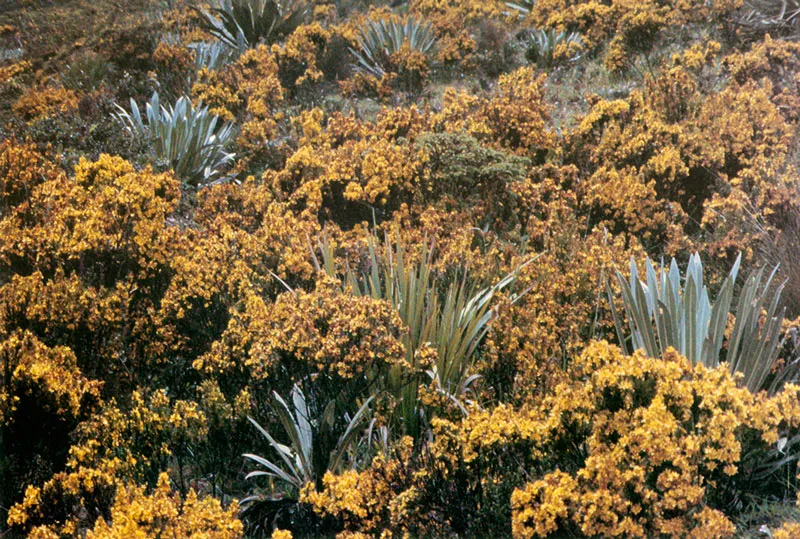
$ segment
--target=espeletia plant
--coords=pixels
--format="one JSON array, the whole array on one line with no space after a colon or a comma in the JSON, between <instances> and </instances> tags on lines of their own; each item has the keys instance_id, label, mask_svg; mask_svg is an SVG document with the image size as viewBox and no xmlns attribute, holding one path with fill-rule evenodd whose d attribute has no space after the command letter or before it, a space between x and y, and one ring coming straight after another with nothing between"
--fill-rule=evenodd
<instances>
[{"instance_id":1,"label":"espeletia plant","mask_svg":"<svg viewBox=\"0 0 800 539\"><path fill-rule=\"evenodd\" d=\"M782 383L797 378L796 365L782 367L778 360L784 311L779 306L783 283L773 288L777 267L767 275L763 267L752 272L746 279L734 303L735 285L741 261L740 254L712 301L703 277L703 266L698 254L692 254L684 278L673 258L668 268L662 262L658 271L648 257L645 266L645 276L641 277L632 258L628 280L617 270L616 277L621 290L624 309L631 334L626 338L625 326L615 305L613 292L607 282L607 290L618 337L624 349L629 339L633 349L642 349L650 357L661 357L668 347L672 347L691 361L712 368L724 361L732 373L741 373L743 385L753 392L765 389L773 393Z\"/></svg>"},{"instance_id":2,"label":"espeletia plant","mask_svg":"<svg viewBox=\"0 0 800 539\"><path fill-rule=\"evenodd\" d=\"M527 60L541 68L550 68L560 61L563 62L576 59L579 55L583 42L581 35L576 32L568 32L551 28L549 29L534 29L521 33L520 39L525 49L525 55Z\"/></svg>"},{"instance_id":3,"label":"espeletia plant","mask_svg":"<svg viewBox=\"0 0 800 539\"><path fill-rule=\"evenodd\" d=\"M359 68L374 76L379 77L392 70L394 57L406 45L409 51L419 53L427 58L431 57L435 49L436 37L433 27L428 23L414 17L409 16L404 21L395 19L366 20L358 30L357 37L359 48L351 50L356 59Z\"/></svg>"},{"instance_id":4,"label":"espeletia plant","mask_svg":"<svg viewBox=\"0 0 800 539\"><path fill-rule=\"evenodd\" d=\"M309 3L304 0L218 0L210 10L199 10L204 29L217 39L229 47L242 51L256 46L260 43L270 44L289 34L306 20L311 11Z\"/></svg>"},{"instance_id":5,"label":"espeletia plant","mask_svg":"<svg viewBox=\"0 0 800 539\"><path fill-rule=\"evenodd\" d=\"M151 149L156 166L163 169L171 169L184 184L194 187L211 184L223 180L223 169L232 162L234 155L226 150L235 135L233 123L223 123L201 103L195 106L189 97L184 96L178 99L174 105L161 105L158 93L154 93L143 114L136 102L132 98L130 113L118 105L116 116L132 136L144 138Z\"/></svg>"}]
</instances>

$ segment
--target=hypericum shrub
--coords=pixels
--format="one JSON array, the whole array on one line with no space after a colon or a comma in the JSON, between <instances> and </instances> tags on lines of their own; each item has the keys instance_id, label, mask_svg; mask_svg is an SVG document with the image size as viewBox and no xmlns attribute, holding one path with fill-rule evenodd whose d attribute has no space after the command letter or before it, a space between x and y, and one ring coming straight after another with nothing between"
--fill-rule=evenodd
<instances>
[{"instance_id":1,"label":"hypericum shrub","mask_svg":"<svg viewBox=\"0 0 800 539\"><path fill-rule=\"evenodd\" d=\"M299 290L283 293L272 303L251 294L233 314L227 329L210 351L195 362L195 369L208 374L223 377L237 373L254 382L273 379L305 384L309 376L315 376L315 384L334 383L340 388L335 393L351 388L361 391L378 383L391 367L405 367L405 351L399 339L403 323L389 302L368 297L355 298L341 291L331 283L319 282L314 292Z\"/></svg>"},{"instance_id":2,"label":"hypericum shrub","mask_svg":"<svg viewBox=\"0 0 800 539\"><path fill-rule=\"evenodd\" d=\"M450 66L458 64L459 69L468 69L474 66L474 55L478 45L473 37L479 25L496 21L505 21L509 10L502 1L496 0L481 1L471 0L415 0L409 3L410 12L421 17L433 26L437 36L437 61Z\"/></svg>"},{"instance_id":3,"label":"hypericum shrub","mask_svg":"<svg viewBox=\"0 0 800 539\"><path fill-rule=\"evenodd\" d=\"M220 180L223 176L222 169L233 160L234 154L227 152L226 148L232 141L234 133L234 125L229 123L219 123L220 118L210 112L201 102L195 107L186 95L178 99L174 105L162 106L157 91L146 106L146 112L144 117L135 101L131 99L131 113L118 106L117 118L133 137L144 138L150 143L156 164L161 168L173 170L178 177L189 186L196 187Z\"/></svg>"},{"instance_id":4,"label":"hypericum shrub","mask_svg":"<svg viewBox=\"0 0 800 539\"><path fill-rule=\"evenodd\" d=\"M86 533L86 539L114 539L124 537L202 537L208 539L239 539L243 537L243 523L237 519L238 506L235 502L225 510L218 500L211 497L200 499L194 489L190 489L184 498L170 487L170 481L167 474L160 474L156 489L149 495L144 487L136 485L118 486L115 500L108 519L100 518L91 530Z\"/></svg>"},{"instance_id":5,"label":"hypericum shrub","mask_svg":"<svg viewBox=\"0 0 800 539\"><path fill-rule=\"evenodd\" d=\"M734 82L720 90L709 89L703 81L704 66L714 59L717 43L701 48L694 48L672 59L673 67L666 68L655 78L646 78L644 90L635 90L625 99L607 100L591 98L592 108L566 138L575 164L591 172L588 180L582 185L583 203L592 208L593 224L605 226L615 233L625 232L639 238L648 249L664 249L668 255L689 247L689 241L702 231L707 251L713 256L734 258L737 251L742 251L747 259L751 259L758 239L776 223L792 196L788 188L794 164L787 159L791 127L770 97L774 92L768 79L758 83L751 81L742 86Z\"/></svg>"},{"instance_id":6,"label":"hypericum shrub","mask_svg":"<svg viewBox=\"0 0 800 539\"><path fill-rule=\"evenodd\" d=\"M723 368L709 370L699 365L695 367L670 348L663 358L647 358L639 353L629 357L604 342L590 345L571 367L570 379L559 385L541 404L543 418L530 435L537 444L542 459L551 459L551 472L514 492L512 499L514 536L521 537L546 536L560 531L586 535L679 536L690 533L704 537L731 536L736 528L724 511L730 511L736 496L758 495L759 490L771 488L757 472L767 459L779 436L796 436L800 418L796 385L773 398L752 395L747 389L737 387L736 380Z\"/></svg>"},{"instance_id":7,"label":"hypericum shrub","mask_svg":"<svg viewBox=\"0 0 800 539\"><path fill-rule=\"evenodd\" d=\"M346 25L321 25L319 21L299 26L275 52L279 68L281 82L297 98L302 102L310 101L315 104L320 96L318 83L342 81L352 75L352 65L342 60L348 55L348 48L356 44L355 30Z\"/></svg>"},{"instance_id":8,"label":"hypericum shrub","mask_svg":"<svg viewBox=\"0 0 800 539\"><path fill-rule=\"evenodd\" d=\"M51 474L64 468L70 434L77 424L96 410L100 401L101 382L88 380L80 371L74 353L68 348L61 346L49 348L28 331L15 331L0 341L0 447L3 457L0 461L0 500L4 508L21 501L20 495L27 483L40 484Z\"/></svg>"},{"instance_id":9,"label":"hypericum shrub","mask_svg":"<svg viewBox=\"0 0 800 539\"><path fill-rule=\"evenodd\" d=\"M0 286L0 327L9 332L25 327L47 344L69 346L75 353L84 375L107 382L106 390L112 393L144 376L151 380L158 341L153 338L153 296L167 281L169 252L179 250L181 234L177 228L168 226L167 219L177 207L179 191L178 183L171 174L154 174L147 169L137 173L124 159L103 156L96 162L81 160L72 178L63 173L49 177L25 193L25 198L0 220L0 267L7 277Z\"/></svg>"},{"instance_id":10,"label":"hypericum shrub","mask_svg":"<svg viewBox=\"0 0 800 539\"><path fill-rule=\"evenodd\" d=\"M797 73L800 69L800 46L797 42L778 39L773 39L767 34L763 41L755 42L748 51L735 52L723 58L724 64L731 76L741 85L745 84L751 80L760 80L765 77L769 78L772 83L773 100L778 106L782 114L788 119L794 121L798 119L798 112L800 105L800 78Z\"/></svg>"},{"instance_id":11,"label":"hypericum shrub","mask_svg":"<svg viewBox=\"0 0 800 539\"><path fill-rule=\"evenodd\" d=\"M723 90L704 99L697 120L709 138L713 133L715 144L708 152L707 163L717 168L724 183L712 195L706 203L701 224L704 232L708 233L707 249L710 253L730 255L739 250L751 256L761 240L777 226L782 226L781 219L794 196L793 188L796 166L792 156L792 125L771 98L774 93L771 82L766 79L760 82L750 81L743 85L731 84Z\"/></svg>"},{"instance_id":12,"label":"hypericum shrub","mask_svg":"<svg viewBox=\"0 0 800 539\"><path fill-rule=\"evenodd\" d=\"M4 217L17 205L24 201L33 189L39 184L61 173L56 166L37 151L33 145L20 143L8 139L0 143L0 218Z\"/></svg>"},{"instance_id":13,"label":"hypericum shrub","mask_svg":"<svg viewBox=\"0 0 800 539\"><path fill-rule=\"evenodd\" d=\"M61 175L51 178L35 187L23 203L17 205L11 213L0 222L0 267L24 274L39 270L46 276L52 276L59 267L67 273L78 272L85 283L97 285L114 281L141 269L154 268L158 261L164 262L168 231L166 221L177 205L179 194L177 181L169 174L154 174L149 170L137 172L130 163L118 157L103 155L96 161L83 160L76 166L74 179Z\"/></svg>"},{"instance_id":14,"label":"hypericum shrub","mask_svg":"<svg viewBox=\"0 0 800 539\"><path fill-rule=\"evenodd\" d=\"M308 255L308 236L313 236L318 225L299 219L281 204L268 204L262 197L268 197L268 189L251 180L240 186L215 185L202 206L202 224L209 229L207 233L191 236L195 240L175 252L170 264L172 275L157 309L159 339L147 343L159 357L170 358L169 364L173 365L179 356L188 365L200 356L209 352L214 342L221 338L235 312L242 313L250 296L258 296L267 302L285 289L275 275L291 286L304 286L313 282L314 269ZM244 386L233 388L224 385L223 390L236 394ZM222 341L214 346L225 346Z\"/></svg>"},{"instance_id":15,"label":"hypericum shrub","mask_svg":"<svg viewBox=\"0 0 800 539\"><path fill-rule=\"evenodd\" d=\"M641 1L623 0L617 9L616 29L610 42L604 62L606 68L612 71L621 71L631 64L640 55L649 53L653 48L660 31L667 25L669 8L648 0Z\"/></svg>"},{"instance_id":16,"label":"hypericum shrub","mask_svg":"<svg viewBox=\"0 0 800 539\"><path fill-rule=\"evenodd\" d=\"M403 204L413 200L419 188L423 152L403 139L396 140L372 125L365 129L358 125L346 126L341 116L330 121L328 135L321 134L318 143L304 145L288 156L281 171L266 170L262 180L272 185L281 201L285 201L292 210L303 218L333 221L346 230L362 222L367 222L375 215L370 208L377 208L381 219L395 211ZM343 127L357 129L361 136L335 132ZM336 143L336 138L342 138L341 143ZM305 119L314 120L311 115Z\"/></svg>"},{"instance_id":17,"label":"hypericum shrub","mask_svg":"<svg viewBox=\"0 0 800 539\"><path fill-rule=\"evenodd\" d=\"M672 30L694 25L705 28L728 28L735 11L741 7L741 0L723 0L712 2L689 0L666 5L649 1L622 0L611 3L586 0L575 2L560 0L540 0L531 4L525 20L540 28L553 28L563 31L580 33L586 50L597 50L607 43L604 64L610 71L626 70L643 56L650 57L647 62L659 54L657 44L665 40Z\"/></svg>"},{"instance_id":18,"label":"hypericum shrub","mask_svg":"<svg viewBox=\"0 0 800 539\"><path fill-rule=\"evenodd\" d=\"M59 87L30 87L14 104L12 108L13 113L21 119L30 123L40 119L59 114L64 114L78 110L78 97L75 91Z\"/></svg>"},{"instance_id":19,"label":"hypericum shrub","mask_svg":"<svg viewBox=\"0 0 800 539\"><path fill-rule=\"evenodd\" d=\"M279 138L279 121L283 116L277 112L277 107L284 102L286 91L282 85L279 63L282 57L267 46L261 45L243 53L236 61L219 71L201 70L191 92L196 103L206 103L212 113L227 121L237 120L241 127L236 143L242 152L236 163L236 171L246 170L253 164L269 163L271 157L280 152L280 145L273 143L274 139ZM313 72L314 66L309 64L307 68Z\"/></svg>"},{"instance_id":20,"label":"hypericum shrub","mask_svg":"<svg viewBox=\"0 0 800 539\"><path fill-rule=\"evenodd\" d=\"M432 121L436 128L448 132L465 131L487 146L532 158L536 164L543 160L548 150L554 146L556 137L547 127L549 112L544 100L544 84L547 77L531 67L524 67L499 78L496 91L488 98L475 97L462 91L458 93L451 89L445 91L443 107L441 112L433 116Z\"/></svg>"},{"instance_id":21,"label":"hypericum shrub","mask_svg":"<svg viewBox=\"0 0 800 539\"><path fill-rule=\"evenodd\" d=\"M365 471L347 470L339 473L327 472L319 485L309 483L302 489L300 501L311 506L314 512L321 517L333 518L339 528L358 537L358 533L377 534L387 529L408 531L414 528L414 523L406 521L416 496L410 466L412 455L413 441L408 436L399 440L394 448L375 457Z\"/></svg>"},{"instance_id":22,"label":"hypericum shrub","mask_svg":"<svg viewBox=\"0 0 800 539\"><path fill-rule=\"evenodd\" d=\"M98 519L110 520L116 498L120 492L120 488L133 483L156 486L162 471L180 463L187 464L192 444L202 441L207 432L205 416L194 402L170 399L164 390L152 391L134 391L130 396L130 403L122 409L114 400L105 404L102 410L80 425L74 433L75 444L70 447L66 470L58 472L35 488L36 496L28 496L10 509L9 524L17 532L31 532L40 527L57 533L72 534L92 528ZM177 480L183 481L183 471L176 465ZM181 483L180 488L186 490L188 485Z\"/></svg>"},{"instance_id":23,"label":"hypericum shrub","mask_svg":"<svg viewBox=\"0 0 800 539\"><path fill-rule=\"evenodd\" d=\"M28 62L23 60L11 63L0 68L0 92L4 97L13 94L22 89L20 77L30 70L33 66Z\"/></svg>"},{"instance_id":24,"label":"hypericum shrub","mask_svg":"<svg viewBox=\"0 0 800 539\"><path fill-rule=\"evenodd\" d=\"M151 75L154 85L158 88L162 95L180 95L185 93L194 75L195 59L191 50L174 35L167 34L163 37L154 50L152 57L152 70Z\"/></svg>"}]
</instances>

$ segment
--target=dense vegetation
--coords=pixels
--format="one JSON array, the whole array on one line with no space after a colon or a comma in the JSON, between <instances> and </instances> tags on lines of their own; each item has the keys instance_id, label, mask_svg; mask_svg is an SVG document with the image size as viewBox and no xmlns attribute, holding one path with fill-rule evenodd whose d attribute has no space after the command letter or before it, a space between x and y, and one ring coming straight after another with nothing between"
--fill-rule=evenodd
<instances>
[{"instance_id":1,"label":"dense vegetation","mask_svg":"<svg viewBox=\"0 0 800 539\"><path fill-rule=\"evenodd\" d=\"M800 536L797 466L800 452L800 163L800 4L767 0L418 0L388 3L353 0L10 0L0 5L0 536L14 538L466 537L625 536L653 537Z\"/></svg>"}]
</instances>

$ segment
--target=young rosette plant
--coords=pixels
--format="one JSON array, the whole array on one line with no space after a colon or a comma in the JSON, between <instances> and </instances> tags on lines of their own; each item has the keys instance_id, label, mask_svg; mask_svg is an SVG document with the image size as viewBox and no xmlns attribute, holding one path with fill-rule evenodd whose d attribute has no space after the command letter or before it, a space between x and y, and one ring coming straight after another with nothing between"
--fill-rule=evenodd
<instances>
[{"instance_id":1,"label":"young rosette plant","mask_svg":"<svg viewBox=\"0 0 800 539\"><path fill-rule=\"evenodd\" d=\"M224 43L219 41L213 41L211 42L198 42L189 44L188 48L194 52L195 62L195 71L198 72L203 69L210 71L217 71L221 69L238 58L238 50L231 48Z\"/></svg>"},{"instance_id":2,"label":"young rosette plant","mask_svg":"<svg viewBox=\"0 0 800 539\"><path fill-rule=\"evenodd\" d=\"M305 21L310 12L309 4L304 0L220 0L218 4L209 11L200 10L204 29L227 46L242 52L249 48L253 48L262 42L270 44L289 34Z\"/></svg>"},{"instance_id":3,"label":"young rosette plant","mask_svg":"<svg viewBox=\"0 0 800 539\"><path fill-rule=\"evenodd\" d=\"M536 4L536 0L518 0L514 2L505 2L505 5L511 9L519 13L523 16L527 16L534 8Z\"/></svg>"},{"instance_id":4,"label":"young rosette plant","mask_svg":"<svg viewBox=\"0 0 800 539\"><path fill-rule=\"evenodd\" d=\"M703 267L699 255L695 253L690 258L683 287L681 274L673 258L668 270L662 263L658 273L649 257L646 262L646 279L641 281L634 259L631 260L629 281L618 271L617 279L622 290L623 305L631 329L630 340L635 350L642 349L651 357L661 357L670 346L696 364L700 363L709 368L717 367L721 360L726 361L731 373L742 372L744 386L753 392L766 389L772 393L783 383L790 379L796 379L796 367L778 368L784 310L778 307L784 284L779 285L772 294L770 289L778 268L772 271L764 282L764 268L754 271L743 285L736 307L732 310L735 283L741 262L740 254L712 303L703 280ZM614 305L614 297L607 282L607 289L619 340L626 347L625 328ZM727 348L723 351L730 315L735 315L735 322L727 339Z\"/></svg>"},{"instance_id":5,"label":"young rosette plant","mask_svg":"<svg viewBox=\"0 0 800 539\"><path fill-rule=\"evenodd\" d=\"M555 29L534 29L521 34L521 41L525 49L525 55L527 60L543 69L550 68L557 64L577 59L581 52L583 41L580 34L576 32L559 31Z\"/></svg>"},{"instance_id":6,"label":"young rosette plant","mask_svg":"<svg viewBox=\"0 0 800 539\"><path fill-rule=\"evenodd\" d=\"M243 516L250 524L252 529L258 529L263 522L272 522L282 510L291 508L299 499L301 490L308 484L321 489L322 479L326 472L338 473L345 469L352 469L360 451L352 451L353 446L359 446L373 397L367 398L353 415L344 415L344 421L336 421L334 414L335 402L331 401L321 407L296 384L291 389L290 404L277 393L273 391L273 411L278 416L289 445L278 442L272 434L252 418L247 417L264 438L280 460L271 460L259 455L249 453L242 456L261 467L248 473L246 479L265 477L278 482L272 497L256 495L241 501L244 508Z\"/></svg>"},{"instance_id":7,"label":"young rosette plant","mask_svg":"<svg viewBox=\"0 0 800 539\"><path fill-rule=\"evenodd\" d=\"M427 77L436 49L436 35L433 27L428 23L409 15L405 20L394 18L377 20L367 19L359 29L357 35L358 49L349 49L357 61L357 67L366 73L380 79L390 74L397 76L402 84L411 89L418 89Z\"/></svg>"},{"instance_id":8,"label":"young rosette plant","mask_svg":"<svg viewBox=\"0 0 800 539\"><path fill-rule=\"evenodd\" d=\"M157 91L146 105L144 116L135 101L131 99L131 109L130 113L118 105L116 117L133 137L145 138L149 142L156 164L161 168L173 170L176 175L184 184L195 187L223 180L222 170L233 161L235 154L226 151L227 146L232 142L235 132L233 123L220 123L220 118L209 112L208 107L201 103L194 107L189 97L184 96L178 99L173 107L161 105Z\"/></svg>"}]
</instances>

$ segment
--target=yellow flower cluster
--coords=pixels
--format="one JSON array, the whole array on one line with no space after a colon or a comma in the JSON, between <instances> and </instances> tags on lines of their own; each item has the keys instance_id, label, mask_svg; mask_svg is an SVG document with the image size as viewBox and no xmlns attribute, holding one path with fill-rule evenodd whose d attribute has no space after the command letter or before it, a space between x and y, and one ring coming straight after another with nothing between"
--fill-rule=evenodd
<instances>
[{"instance_id":1,"label":"yellow flower cluster","mask_svg":"<svg viewBox=\"0 0 800 539\"><path fill-rule=\"evenodd\" d=\"M477 0L415 0L410 3L410 11L423 16L425 20L430 22L436 30L438 41L438 60L447 64L461 62L464 67L469 65L477 46L472 29L475 25L490 20L502 20L506 18L508 10L504 3L496 0L483 1Z\"/></svg>"},{"instance_id":2,"label":"yellow flower cluster","mask_svg":"<svg viewBox=\"0 0 800 539\"><path fill-rule=\"evenodd\" d=\"M683 0L667 4L654 1L621 0L610 3L593 0L570 1L562 0L543 0L535 3L527 18L528 22L537 27L579 32L587 50L597 49L607 42L603 63L610 70L621 70L628 67L641 55L652 55L657 44L669 30L701 23L713 26L724 26L729 18L742 4L741 0L723 0L712 2L702 2L695 0Z\"/></svg>"},{"instance_id":3,"label":"yellow flower cluster","mask_svg":"<svg viewBox=\"0 0 800 539\"><path fill-rule=\"evenodd\" d=\"M234 62L219 72L202 69L198 75L198 80L192 87L192 99L209 105L211 112L226 120L237 119L246 125L252 122L269 122L263 134L272 136L275 125L272 116L275 106L284 100L284 90L281 84L278 72L278 64L274 53L268 46L262 45L257 48L248 50ZM247 129L256 130L255 124Z\"/></svg>"},{"instance_id":4,"label":"yellow flower cluster","mask_svg":"<svg viewBox=\"0 0 800 539\"><path fill-rule=\"evenodd\" d=\"M87 380L78 369L74 353L67 347L49 348L29 332L17 332L0 342L0 356L5 372L10 374L0 387L0 425L6 425L15 420L15 413L22 406L28 406L32 403L51 414L68 421L75 421L92 408L99 400L100 382Z\"/></svg>"},{"instance_id":5,"label":"yellow flower cluster","mask_svg":"<svg viewBox=\"0 0 800 539\"><path fill-rule=\"evenodd\" d=\"M40 183L59 174L56 167L42 156L31 144L20 144L11 140L5 140L0 145L0 212L0 216L4 216L15 206L24 200L25 196L29 193Z\"/></svg>"},{"instance_id":6,"label":"yellow flower cluster","mask_svg":"<svg viewBox=\"0 0 800 539\"><path fill-rule=\"evenodd\" d=\"M306 20L276 44L253 47L217 70L195 73L190 43L210 40L198 10L180 1L157 22L142 16L138 0L123 14L98 0L98 26L73 32L56 47L35 35L37 26L7 29L0 15L0 117L0 387L0 501L13 535L35 537L239 537L244 533L233 512L202 496L240 496L250 488L236 463L261 441L246 416L269 417L267 399L301 384L308 400L315 466L361 404L374 397L338 469L319 470L299 494L275 481L266 487L288 507L273 520L276 539L306 533L294 517L301 513L316 532L344 537L609 535L723 537L734 533L734 503L757 492L751 476L768 474L778 447L800 428L799 388L791 385L773 397L743 391L725 370L695 368L671 351L663 358L626 357L599 338L614 338L605 281L633 257L683 254L696 247L721 264L740 249L752 265L772 236L791 233L797 216L797 124L800 117L800 44L766 36L743 43L727 31L741 0L537 0L526 14L501 0L413 0L401 12L385 6L358 13L358 2L313 1ZM362 296L321 272L320 247L330 246L337 268L369 276L375 241L385 234L409 248L406 263L420 261L423 243L439 288L418 292L428 301L462 279L476 290L488 288L519 267L515 282L495 295L463 388L447 387L434 373L441 343L421 343L412 355L402 343L410 336L392 302ZM101 137L105 127L94 118L130 95L150 94L155 86L165 95L186 92L236 127L234 182L186 191L174 177L144 167L135 144L117 149L131 160L109 155L116 143L75 147L79 134ZM408 16L430 24L437 37L433 58L402 45L380 80L358 71L347 49L358 47L357 30L367 19L405 21ZM522 67L521 33L532 29L580 34L582 42L556 46L552 70ZM75 6L57 6L51 14L85 13ZM267 430L289 447L288 433L272 426ZM71 68L56 75L53 64L68 57ZM22 60L6 45L25 42ZM50 5L31 8L31 21Z\"/></svg>"},{"instance_id":7,"label":"yellow flower cluster","mask_svg":"<svg viewBox=\"0 0 800 539\"><path fill-rule=\"evenodd\" d=\"M442 111L433 117L433 124L446 132L457 132L463 130L491 146L525 155L536 155L551 148L555 141L554 135L547 130L546 125L549 118L548 111L543 99L544 95L543 87L547 76L537 73L533 67L524 67L499 78L496 92L489 98L480 98L464 92L457 92L451 89L446 90Z\"/></svg>"},{"instance_id":8,"label":"yellow flower cluster","mask_svg":"<svg viewBox=\"0 0 800 539\"><path fill-rule=\"evenodd\" d=\"M599 223L616 233L624 230L638 237L647 248L658 248L674 254L688 247L688 234L701 228L709 238L705 248L720 256L726 256L736 248L750 254L756 240L778 219L790 196L787 182L792 170L788 158L792 127L772 100L773 90L770 81L734 83L719 91L701 92L700 72L715 58L718 47L713 43L675 57L656 78L648 80L644 90L636 90L625 100L595 100L592 107L569 136L573 145L582 152L591 174L580 193L582 203L595 207Z\"/></svg>"}]
</instances>

